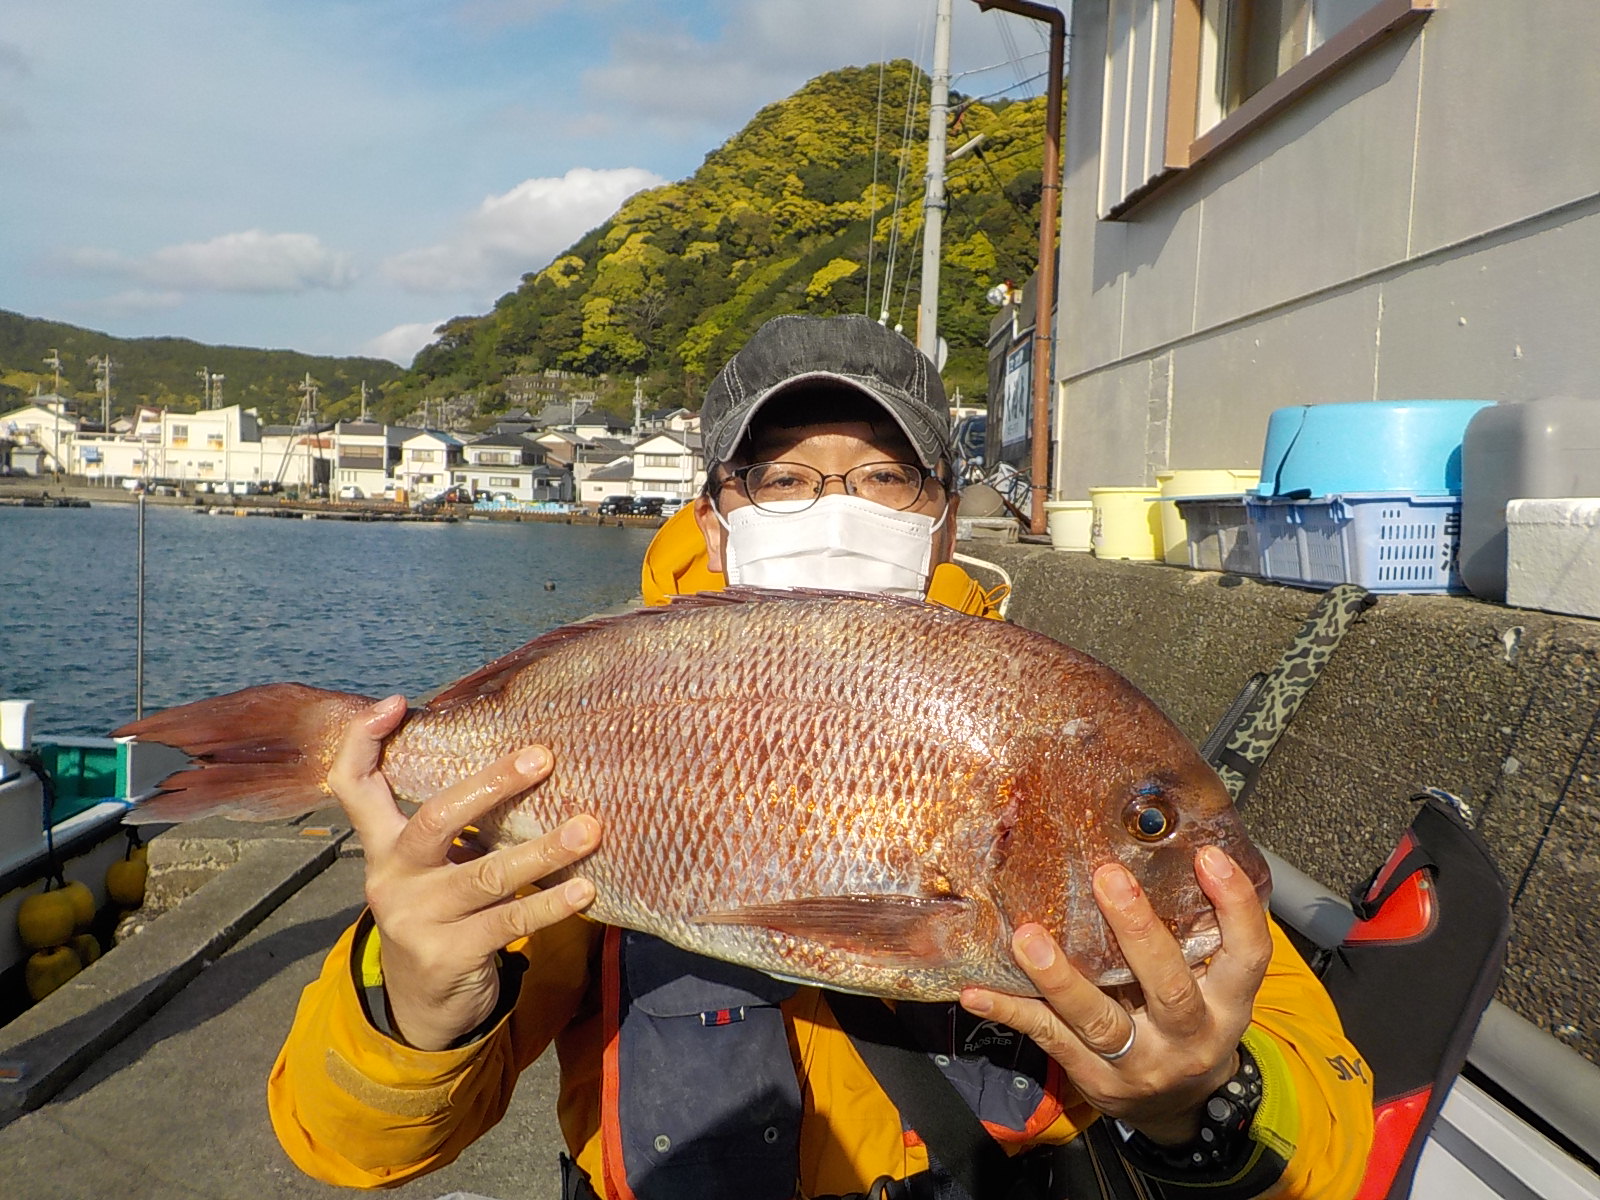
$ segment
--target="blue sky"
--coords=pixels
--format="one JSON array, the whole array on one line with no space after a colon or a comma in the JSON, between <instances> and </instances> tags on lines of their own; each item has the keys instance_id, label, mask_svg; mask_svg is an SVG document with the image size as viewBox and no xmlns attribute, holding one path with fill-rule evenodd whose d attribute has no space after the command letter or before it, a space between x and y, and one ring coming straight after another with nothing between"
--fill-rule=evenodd
<instances>
[{"instance_id":1,"label":"blue sky","mask_svg":"<svg viewBox=\"0 0 1600 1200\"><path fill-rule=\"evenodd\" d=\"M934 0L138 0L5 0L0 26L0 307L126 336L175 335L213 343L383 355L405 363L442 319L482 311L642 188L685 176L761 107L825 70L903 56L930 65ZM957 88L971 94L1038 94L1044 63L1042 25L955 0L952 56Z\"/></svg>"}]
</instances>

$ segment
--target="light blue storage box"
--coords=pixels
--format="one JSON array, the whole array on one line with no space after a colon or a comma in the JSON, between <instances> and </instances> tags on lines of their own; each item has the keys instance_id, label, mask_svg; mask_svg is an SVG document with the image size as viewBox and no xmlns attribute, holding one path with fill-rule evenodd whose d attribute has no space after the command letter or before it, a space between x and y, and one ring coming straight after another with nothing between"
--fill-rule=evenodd
<instances>
[{"instance_id":1,"label":"light blue storage box","mask_svg":"<svg viewBox=\"0 0 1600 1200\"><path fill-rule=\"evenodd\" d=\"M1245 504L1262 578L1321 590L1342 583L1353 583L1378 593L1464 593L1459 566L1461 502L1457 497L1390 493L1366 493L1296 500L1247 496Z\"/></svg>"},{"instance_id":2,"label":"light blue storage box","mask_svg":"<svg viewBox=\"0 0 1600 1200\"><path fill-rule=\"evenodd\" d=\"M1493 401L1458 399L1414 399L1293 406L1275 410L1269 419L1263 454L1259 495L1268 496L1297 495L1319 497L1353 493L1407 493L1420 496L1461 494L1462 437L1472 416Z\"/></svg>"}]
</instances>

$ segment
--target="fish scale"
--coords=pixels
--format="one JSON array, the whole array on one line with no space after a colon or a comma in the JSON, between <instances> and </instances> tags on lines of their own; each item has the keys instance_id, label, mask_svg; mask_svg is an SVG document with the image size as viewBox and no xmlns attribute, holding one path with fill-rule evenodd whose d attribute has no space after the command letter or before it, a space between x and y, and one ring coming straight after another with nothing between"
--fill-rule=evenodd
<instances>
[{"instance_id":1,"label":"fish scale","mask_svg":"<svg viewBox=\"0 0 1600 1200\"><path fill-rule=\"evenodd\" d=\"M500 847L540 836L581 811L601 819L601 848L568 872L595 882L594 918L655 934L690 950L842 989L917 999L950 999L969 983L1031 993L1009 950L1012 931L1026 920L1043 922L1091 979L1108 984L1131 976L1091 896L1092 871L1115 860L1132 871L1193 962L1216 950L1216 919L1193 874L1193 855L1202 844L1221 844L1265 893L1270 879L1216 775L1158 708L1110 668L1041 634L915 601L855 594L732 590L556 630L446 689L387 739L381 764L397 794L420 800L532 742L551 747L551 776L483 821L480 839ZM228 808L282 816L323 784L340 728L368 701L293 685L271 685L157 714L127 729L198 753L202 767L175 777L154 809L186 814ZM249 717L252 738L301 747L293 762L259 763L228 739ZM1132 818L1152 805L1171 820L1159 838L1144 837Z\"/></svg>"}]
</instances>

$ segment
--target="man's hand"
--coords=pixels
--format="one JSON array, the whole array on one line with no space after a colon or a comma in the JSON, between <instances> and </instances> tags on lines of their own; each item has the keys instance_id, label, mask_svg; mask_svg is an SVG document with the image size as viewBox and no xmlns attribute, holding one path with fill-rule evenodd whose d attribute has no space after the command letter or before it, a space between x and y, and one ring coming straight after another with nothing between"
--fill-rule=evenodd
<instances>
[{"instance_id":1,"label":"man's hand","mask_svg":"<svg viewBox=\"0 0 1600 1200\"><path fill-rule=\"evenodd\" d=\"M600 823L592 816L578 815L539 839L458 863L451 844L462 831L504 801L545 780L553 765L549 750L535 745L501 759L482 772L431 797L408 820L398 807L379 765L383 739L398 726L407 709L403 697L393 695L350 723L327 780L361 839L366 859L365 896L379 931L385 988L395 1029L407 1044L422 1050L441 1050L485 1020L495 1007L500 989L495 954L510 942L557 923L587 906L595 895L592 883L580 877L518 899L515 892L584 857L599 843Z\"/></svg>"},{"instance_id":2,"label":"man's hand","mask_svg":"<svg viewBox=\"0 0 1600 1200\"><path fill-rule=\"evenodd\" d=\"M1092 984L1074 968L1049 934L1039 924L1022 925L1012 937L1017 961L1039 989L1044 999L1022 998L976 988L965 989L960 1000L967 1011L1011 1026L1036 1041L1061 1067L1089 1104L1163 1144L1179 1145L1197 1135L1202 1102L1237 1070L1237 1045L1251 1019L1252 1005L1271 958L1272 944L1264 910L1248 878L1221 849L1206 846L1195 857L1198 882L1217 910L1223 944L1204 968L1192 969L1132 875L1120 865L1103 865L1094 876L1096 898L1142 991L1142 1002L1123 1004Z\"/></svg>"}]
</instances>

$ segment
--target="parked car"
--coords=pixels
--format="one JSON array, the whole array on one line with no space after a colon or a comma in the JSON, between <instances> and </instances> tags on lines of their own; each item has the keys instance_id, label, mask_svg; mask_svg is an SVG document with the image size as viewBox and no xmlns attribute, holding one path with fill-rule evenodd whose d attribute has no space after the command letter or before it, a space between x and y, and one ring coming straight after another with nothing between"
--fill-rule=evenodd
<instances>
[{"instance_id":1,"label":"parked car","mask_svg":"<svg viewBox=\"0 0 1600 1200\"><path fill-rule=\"evenodd\" d=\"M343 485L338 492L338 499L347 501L365 499L364 494L361 488L355 485Z\"/></svg>"},{"instance_id":2,"label":"parked car","mask_svg":"<svg viewBox=\"0 0 1600 1200\"><path fill-rule=\"evenodd\" d=\"M596 512L601 516L622 515L631 514L633 510L634 498L627 495L612 495L604 498L600 503Z\"/></svg>"},{"instance_id":3,"label":"parked car","mask_svg":"<svg viewBox=\"0 0 1600 1200\"><path fill-rule=\"evenodd\" d=\"M675 514L685 505L686 501L680 497L667 497L662 503L660 512L662 516L669 517Z\"/></svg>"},{"instance_id":4,"label":"parked car","mask_svg":"<svg viewBox=\"0 0 1600 1200\"><path fill-rule=\"evenodd\" d=\"M664 498L651 496L634 497L631 510L633 516L658 516L662 514Z\"/></svg>"}]
</instances>

